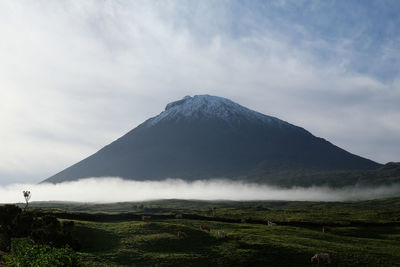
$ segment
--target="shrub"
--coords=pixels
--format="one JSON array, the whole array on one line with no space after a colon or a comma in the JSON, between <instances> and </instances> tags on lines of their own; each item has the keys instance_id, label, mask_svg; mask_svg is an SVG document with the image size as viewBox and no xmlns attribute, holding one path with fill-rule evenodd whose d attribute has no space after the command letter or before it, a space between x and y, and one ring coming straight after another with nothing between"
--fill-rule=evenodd
<instances>
[{"instance_id":1,"label":"shrub","mask_svg":"<svg viewBox=\"0 0 400 267\"><path fill-rule=\"evenodd\" d=\"M9 251L11 238L29 237L39 244L50 245L57 247L64 247L66 244L75 249L79 249L79 244L73 237L73 230L74 226L73 222L64 222L62 225L54 215L45 215L40 217L35 213L27 211L23 212L20 208L14 205L5 205L0 207L0 250Z\"/></svg>"},{"instance_id":2,"label":"shrub","mask_svg":"<svg viewBox=\"0 0 400 267\"><path fill-rule=\"evenodd\" d=\"M36 244L31 240L27 238L13 238L11 241L11 251L10 255L5 257L6 266L30 266L34 267L39 266L80 266L84 266L81 262L79 256L73 251L67 247L65 248L56 248L45 245L40 245Z\"/></svg>"}]
</instances>

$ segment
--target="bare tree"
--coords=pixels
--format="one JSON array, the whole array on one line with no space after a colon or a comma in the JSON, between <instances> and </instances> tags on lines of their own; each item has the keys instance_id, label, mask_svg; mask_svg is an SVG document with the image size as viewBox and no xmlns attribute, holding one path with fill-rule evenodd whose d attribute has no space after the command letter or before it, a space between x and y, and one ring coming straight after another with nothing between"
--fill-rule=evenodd
<instances>
[{"instance_id":1,"label":"bare tree","mask_svg":"<svg viewBox=\"0 0 400 267\"><path fill-rule=\"evenodd\" d=\"M24 209L25 211L28 207L28 204L31 197L31 195L30 191L23 191L23 193L26 203L26 205Z\"/></svg>"}]
</instances>

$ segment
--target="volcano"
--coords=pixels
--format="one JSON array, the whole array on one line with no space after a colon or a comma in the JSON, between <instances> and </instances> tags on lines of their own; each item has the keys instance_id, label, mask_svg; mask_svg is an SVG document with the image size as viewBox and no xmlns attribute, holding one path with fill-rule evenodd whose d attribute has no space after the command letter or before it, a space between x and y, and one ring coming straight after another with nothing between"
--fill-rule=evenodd
<instances>
[{"instance_id":1,"label":"volcano","mask_svg":"<svg viewBox=\"0 0 400 267\"><path fill-rule=\"evenodd\" d=\"M256 112L225 98L207 95L197 95L192 97L187 96L180 100L167 104L165 110L158 115L149 119L117 140L106 146L94 154L49 178L45 182L56 183L90 177L105 177L116 176L132 180L160 180L168 178L180 178L186 180L207 179L214 178L241 179L245 180L256 175L258 180L268 183L268 178L285 170L340 171L377 169L380 164L350 153L321 138L315 136L306 130L279 119Z\"/></svg>"}]
</instances>

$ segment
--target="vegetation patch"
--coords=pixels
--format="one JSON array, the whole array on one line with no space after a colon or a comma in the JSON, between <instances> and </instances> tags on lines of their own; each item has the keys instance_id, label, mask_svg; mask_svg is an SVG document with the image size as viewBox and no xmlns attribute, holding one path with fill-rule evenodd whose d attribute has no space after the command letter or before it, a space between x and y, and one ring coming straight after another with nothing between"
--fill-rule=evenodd
<instances>
[{"instance_id":1,"label":"vegetation patch","mask_svg":"<svg viewBox=\"0 0 400 267\"><path fill-rule=\"evenodd\" d=\"M41 222L45 231L63 232L63 227L73 218L71 237L79 245L77 254L85 265L92 266L274 266L312 266L311 257L317 253L329 253L331 261L330 266L397 266L400 261L400 224L395 214L399 214L400 198L392 198L371 201L335 203L319 202L254 201L250 202L215 201L190 201L172 200L145 202L104 204L98 205L66 203L56 203L57 209L51 209L51 203L46 203L47 207L40 203L31 203L35 220ZM57 223L47 217L58 217ZM143 221L141 215L152 216ZM14 209L7 208L13 214L17 214ZM99 213L103 208L107 213Z\"/></svg>"},{"instance_id":2,"label":"vegetation patch","mask_svg":"<svg viewBox=\"0 0 400 267\"><path fill-rule=\"evenodd\" d=\"M31 240L27 238L13 238L11 242L11 250L9 255L4 257L4 262L6 266L14 266L18 267L23 266L30 266L35 267L44 266L48 267L55 266L66 266L75 267L84 266L77 255L72 249L66 248L56 248L49 246L36 244Z\"/></svg>"}]
</instances>

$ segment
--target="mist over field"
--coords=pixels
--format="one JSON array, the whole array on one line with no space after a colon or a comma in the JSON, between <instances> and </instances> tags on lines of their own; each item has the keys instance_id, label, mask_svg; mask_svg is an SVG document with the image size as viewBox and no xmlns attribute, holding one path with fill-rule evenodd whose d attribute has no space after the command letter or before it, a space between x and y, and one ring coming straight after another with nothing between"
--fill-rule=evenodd
<instances>
[{"instance_id":1,"label":"mist over field","mask_svg":"<svg viewBox=\"0 0 400 267\"><path fill-rule=\"evenodd\" d=\"M371 187L365 186L352 186L336 189L325 187L302 187L282 188L260 184L223 180L200 180L189 182L178 179L168 179L161 181L130 181L115 177L105 178L88 178L76 181L53 184L48 183L40 184L14 184L0 187L0 203L15 203L24 201L22 193L23 190L30 190L32 194L31 201L65 201L88 202L99 202L103 203L137 201L160 199L187 199L210 200L234 200L238 201L253 200L277 200L300 201L338 201L363 200L393 196L400 193L400 184L388 186Z\"/></svg>"}]
</instances>

